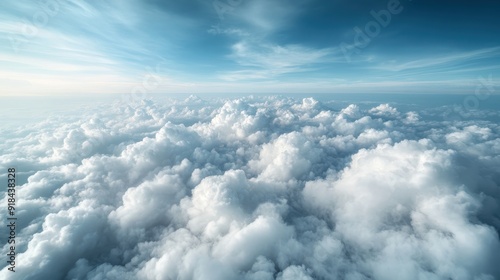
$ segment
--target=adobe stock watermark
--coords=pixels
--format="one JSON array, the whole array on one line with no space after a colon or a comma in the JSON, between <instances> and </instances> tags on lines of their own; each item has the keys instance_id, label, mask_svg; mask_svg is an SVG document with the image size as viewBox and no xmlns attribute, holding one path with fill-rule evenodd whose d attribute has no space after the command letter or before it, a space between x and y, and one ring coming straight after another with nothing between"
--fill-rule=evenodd
<instances>
[{"instance_id":1,"label":"adobe stock watermark","mask_svg":"<svg viewBox=\"0 0 500 280\"><path fill-rule=\"evenodd\" d=\"M243 3L243 0L223 0L225 1L219 0L214 0L212 4L218 16L220 21L224 20L224 16L228 13L234 13L234 10Z\"/></svg>"},{"instance_id":2,"label":"adobe stock watermark","mask_svg":"<svg viewBox=\"0 0 500 280\"><path fill-rule=\"evenodd\" d=\"M68 0L42 0L37 2L40 8L29 18L23 18L20 32L9 37L11 44L12 49L17 53L18 53L22 44L28 42L39 34L40 30L48 25L50 21L50 19L56 16L60 13L63 3L63 2Z\"/></svg>"},{"instance_id":3,"label":"adobe stock watermark","mask_svg":"<svg viewBox=\"0 0 500 280\"><path fill-rule=\"evenodd\" d=\"M475 89L474 94L467 95L463 100L462 104L453 107L448 109L444 114L444 119L449 121L453 120L462 119L468 118L472 116L471 111L479 109L481 103L487 100L490 96L496 92L495 83L491 74L486 79L482 76L478 77L477 82Z\"/></svg>"},{"instance_id":4,"label":"adobe stock watermark","mask_svg":"<svg viewBox=\"0 0 500 280\"><path fill-rule=\"evenodd\" d=\"M383 28L387 28L391 22L394 15L400 14L404 9L404 8L399 0L389 0L387 4L387 8L381 10L377 12L373 10L369 12L374 19L365 24L364 28L362 29L358 26L354 27L353 29L355 33L352 44L349 44L343 41L340 45L340 48L342 51L347 62L351 62L351 57L354 53L359 54L361 50L367 47L375 37L379 36ZM413 0L407 0L411 2Z\"/></svg>"},{"instance_id":5,"label":"adobe stock watermark","mask_svg":"<svg viewBox=\"0 0 500 280\"><path fill-rule=\"evenodd\" d=\"M160 61L156 64L154 68L150 67L145 67L146 73L142 79L141 83L133 87L129 93L121 95L121 101L127 105L132 106L139 103L143 100L147 98L147 94L152 92L165 83L166 79L162 78L162 72L164 72L161 68L163 64L167 64L167 60L160 56Z\"/></svg>"}]
</instances>

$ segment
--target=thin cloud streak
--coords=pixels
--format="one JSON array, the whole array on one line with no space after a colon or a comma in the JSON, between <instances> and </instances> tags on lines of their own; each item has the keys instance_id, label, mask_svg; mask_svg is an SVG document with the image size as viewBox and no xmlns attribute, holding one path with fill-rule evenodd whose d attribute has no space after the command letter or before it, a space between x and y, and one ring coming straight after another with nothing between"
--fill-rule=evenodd
<instances>
[{"instance_id":1,"label":"thin cloud streak","mask_svg":"<svg viewBox=\"0 0 500 280\"><path fill-rule=\"evenodd\" d=\"M480 60L480 59L499 58L500 52L500 47L493 47L495 48L490 48L464 52L456 54L448 55L444 55L432 57L428 57L420 59L402 63L383 63L380 65L372 68L374 69L390 71L396 71L396 72L415 69L432 69L433 67L449 65L459 65L469 61Z\"/></svg>"}]
</instances>

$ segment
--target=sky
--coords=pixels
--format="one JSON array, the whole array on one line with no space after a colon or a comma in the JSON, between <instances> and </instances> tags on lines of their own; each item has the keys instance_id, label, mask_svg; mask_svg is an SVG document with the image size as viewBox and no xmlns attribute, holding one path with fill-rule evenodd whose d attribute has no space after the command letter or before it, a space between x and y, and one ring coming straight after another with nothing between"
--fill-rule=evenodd
<instances>
[{"instance_id":1,"label":"sky","mask_svg":"<svg viewBox=\"0 0 500 280\"><path fill-rule=\"evenodd\" d=\"M492 0L470 1L390 0L379 1L259 0L187 0L183 1L135 0L124 1L60 0L27 1L27 0L0 2L0 64L0 96L36 95L78 95L116 93L187 93L192 94L215 93L402 93L472 93L482 79L489 79L491 85L500 85L500 17L500 3Z\"/></svg>"}]
</instances>

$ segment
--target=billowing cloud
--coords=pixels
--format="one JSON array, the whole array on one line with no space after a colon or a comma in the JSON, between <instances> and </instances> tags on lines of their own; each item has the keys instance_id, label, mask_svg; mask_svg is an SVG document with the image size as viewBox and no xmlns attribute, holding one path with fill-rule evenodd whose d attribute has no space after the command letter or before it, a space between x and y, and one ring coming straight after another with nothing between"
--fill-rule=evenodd
<instances>
[{"instance_id":1,"label":"billowing cloud","mask_svg":"<svg viewBox=\"0 0 500 280\"><path fill-rule=\"evenodd\" d=\"M65 119L51 119L11 131L8 144L1 144L0 167L16 167L18 174L18 221L16 273L9 272L5 264L0 273L2 279L349 279L498 279L500 274L496 261L500 258L500 170L500 129L498 122L472 118L450 122L431 110L419 110L394 104L347 104L338 110L338 103L271 97L205 101L191 96L187 100L144 101L136 106L102 106L76 117ZM0 211L1 218L6 221L6 211ZM7 254L8 245L3 245L2 254ZM8 198L3 190L3 205Z\"/></svg>"}]
</instances>

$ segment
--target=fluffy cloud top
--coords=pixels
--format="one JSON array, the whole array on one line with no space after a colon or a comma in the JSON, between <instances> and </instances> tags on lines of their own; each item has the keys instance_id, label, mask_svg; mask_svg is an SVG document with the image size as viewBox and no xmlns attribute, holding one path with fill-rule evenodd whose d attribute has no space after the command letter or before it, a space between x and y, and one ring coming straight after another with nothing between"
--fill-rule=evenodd
<instances>
[{"instance_id":1,"label":"fluffy cloud top","mask_svg":"<svg viewBox=\"0 0 500 280\"><path fill-rule=\"evenodd\" d=\"M3 268L0 273L2 279L276 279L284 280L301 279L470 279L483 280L500 278L500 269L496 263L500 257L500 170L500 128L497 122L471 119L449 122L429 111L411 111L384 104L368 107L353 103L337 111L330 102L322 102L309 98L299 101L284 98L268 97L206 101L196 98L179 101L144 101L136 106L106 106L73 119L54 119L26 126L11 135L12 141L1 144L0 167L15 166L19 175L17 257L15 274ZM1 219L6 220L6 211L0 211ZM2 254L7 254L8 245L3 245ZM3 205L7 198L3 190Z\"/></svg>"}]
</instances>

